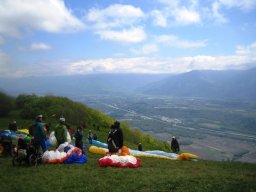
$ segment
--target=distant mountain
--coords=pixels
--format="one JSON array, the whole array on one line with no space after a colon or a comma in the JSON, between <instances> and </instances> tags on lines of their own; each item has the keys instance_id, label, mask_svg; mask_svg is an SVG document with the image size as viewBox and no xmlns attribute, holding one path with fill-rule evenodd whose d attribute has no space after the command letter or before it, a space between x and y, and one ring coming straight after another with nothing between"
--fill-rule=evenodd
<instances>
[{"instance_id":1,"label":"distant mountain","mask_svg":"<svg viewBox=\"0 0 256 192\"><path fill-rule=\"evenodd\" d=\"M164 96L183 97L193 97L217 99L256 99L256 68L248 70L240 71L236 70L220 71L193 71L186 73L176 75L164 74L155 75L151 74L99 74L85 75L63 76L35 77L15 78L0 78L0 90L12 95L16 95L22 93L34 93L42 95L50 94L70 97L75 96L81 96L87 94L133 94L135 93Z\"/></svg>"},{"instance_id":2,"label":"distant mountain","mask_svg":"<svg viewBox=\"0 0 256 192\"><path fill-rule=\"evenodd\" d=\"M87 94L114 94L131 93L136 89L165 78L169 75L163 74L158 75L138 74L93 74L91 75L84 75L62 76L35 77L13 78L0 78L0 90L8 93L9 94L16 95L22 93L33 93L45 95L45 94L49 94L66 96L70 96L74 95L77 96Z\"/></svg>"},{"instance_id":3,"label":"distant mountain","mask_svg":"<svg viewBox=\"0 0 256 192\"><path fill-rule=\"evenodd\" d=\"M242 71L237 71L233 70L229 71L193 71L186 73L177 75L173 75L165 79L147 85L139 89L142 93L146 94L155 95L161 95L179 97L199 97L204 98L227 99L256 99L256 68Z\"/></svg>"}]
</instances>

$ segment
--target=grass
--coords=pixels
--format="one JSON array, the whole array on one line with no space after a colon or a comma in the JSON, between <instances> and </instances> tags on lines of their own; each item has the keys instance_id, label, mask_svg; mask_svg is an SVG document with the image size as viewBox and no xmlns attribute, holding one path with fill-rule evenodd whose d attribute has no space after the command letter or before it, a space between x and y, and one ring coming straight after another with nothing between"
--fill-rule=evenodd
<instances>
[{"instance_id":1,"label":"grass","mask_svg":"<svg viewBox=\"0 0 256 192\"><path fill-rule=\"evenodd\" d=\"M205 161L201 160L197 162L187 161L172 161L163 159L145 158L141 158L141 167L136 169L128 168L123 169L110 167L106 168L99 167L98 160L102 156L89 153L90 152L86 151L88 162L81 165L71 164L73 165L55 164L43 164L36 167L31 167L23 166L13 167L11 163L11 158L0 157L0 192L27 192L31 191L44 192L85 192L116 192L137 191L149 192L171 191L184 192L188 191L205 192L211 191L215 192L220 191L240 191L251 192L256 191L256 164L243 163L237 162L223 162ZM25 127L34 121L19 119L18 113L12 113L9 117L0 119L0 130L4 130L13 119L17 120L18 125ZM106 141L107 130L96 131L101 141ZM126 145L130 147L136 147L130 140ZM126 137L125 141L126 143L129 137ZM84 132L86 138L87 132Z\"/></svg>"},{"instance_id":2,"label":"grass","mask_svg":"<svg viewBox=\"0 0 256 192\"><path fill-rule=\"evenodd\" d=\"M215 191L244 191L249 192L256 191L256 164L252 164L235 162L228 162L200 161L196 162L188 161L173 161L161 159L147 158L141 158L142 167L136 169L128 168L123 169L111 167L103 168L99 167L97 161L102 156L93 154L86 151L88 162L84 164L80 165L73 164L69 165L59 164L43 164L36 167L18 166L20 167L12 167L11 162L11 158L0 157L0 168L1 172L0 176L1 186L0 188L1 192L10 192L14 191L21 192L35 191L39 192L52 191L57 192L74 191L78 192L83 191L107 192L128 191L155 191L153 192L162 191Z\"/></svg>"}]
</instances>

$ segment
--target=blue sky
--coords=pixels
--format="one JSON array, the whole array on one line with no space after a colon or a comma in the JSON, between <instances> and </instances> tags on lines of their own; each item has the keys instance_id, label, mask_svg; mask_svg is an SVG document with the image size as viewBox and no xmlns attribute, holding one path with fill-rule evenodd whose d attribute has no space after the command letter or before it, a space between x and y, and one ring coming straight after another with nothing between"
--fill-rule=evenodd
<instances>
[{"instance_id":1,"label":"blue sky","mask_svg":"<svg viewBox=\"0 0 256 192\"><path fill-rule=\"evenodd\" d=\"M67 75L101 73L180 73L195 70L206 70L245 69L256 66L256 0L190 0L184 1L176 0L66 0L0 0L0 76L5 77L42 76L49 75Z\"/></svg>"}]
</instances>

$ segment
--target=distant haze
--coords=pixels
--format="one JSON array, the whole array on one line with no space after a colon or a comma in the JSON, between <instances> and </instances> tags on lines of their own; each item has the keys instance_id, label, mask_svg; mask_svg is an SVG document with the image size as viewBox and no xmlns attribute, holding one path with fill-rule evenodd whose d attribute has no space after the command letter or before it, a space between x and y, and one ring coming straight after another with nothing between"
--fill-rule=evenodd
<instances>
[{"instance_id":1,"label":"distant haze","mask_svg":"<svg viewBox=\"0 0 256 192\"><path fill-rule=\"evenodd\" d=\"M234 71L194 71L177 75L170 75L166 74L158 75L134 74L102 74L86 75L39 77L9 78L0 78L0 88L1 90L10 94L15 95L22 93L34 93L43 95L49 94L67 96L79 96L89 94L142 94L178 97L194 97L222 99L256 99L256 68L248 70Z\"/></svg>"}]
</instances>

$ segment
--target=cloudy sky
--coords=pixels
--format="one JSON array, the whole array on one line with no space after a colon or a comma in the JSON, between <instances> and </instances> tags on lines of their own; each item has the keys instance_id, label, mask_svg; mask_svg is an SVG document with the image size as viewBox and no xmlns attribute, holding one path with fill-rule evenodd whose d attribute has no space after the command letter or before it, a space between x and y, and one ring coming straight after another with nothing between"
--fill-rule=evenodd
<instances>
[{"instance_id":1,"label":"cloudy sky","mask_svg":"<svg viewBox=\"0 0 256 192\"><path fill-rule=\"evenodd\" d=\"M100 73L178 73L202 69L214 69L218 70L229 69L244 69L256 66L256 0L250 0L114 0L13 0L0 0L0 77L10 76L14 77L46 75L66 75Z\"/></svg>"}]
</instances>

